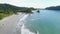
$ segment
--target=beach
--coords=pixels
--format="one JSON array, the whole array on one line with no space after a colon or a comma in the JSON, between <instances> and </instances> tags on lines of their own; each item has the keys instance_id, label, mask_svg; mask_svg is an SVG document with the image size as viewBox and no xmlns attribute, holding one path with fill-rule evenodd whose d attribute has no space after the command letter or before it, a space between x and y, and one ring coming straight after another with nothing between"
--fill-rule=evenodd
<instances>
[{"instance_id":1,"label":"beach","mask_svg":"<svg viewBox=\"0 0 60 34\"><path fill-rule=\"evenodd\" d=\"M2 20L0 20L0 34L17 34L18 30L17 32L18 28L17 30L18 25L17 25L20 19L25 15L27 14L21 13L17 14L19 15L15 15L15 14L11 16L7 17L6 17ZM21 27L20 26L20 28L21 28ZM19 33L20 33L20 32L19 31Z\"/></svg>"}]
</instances>

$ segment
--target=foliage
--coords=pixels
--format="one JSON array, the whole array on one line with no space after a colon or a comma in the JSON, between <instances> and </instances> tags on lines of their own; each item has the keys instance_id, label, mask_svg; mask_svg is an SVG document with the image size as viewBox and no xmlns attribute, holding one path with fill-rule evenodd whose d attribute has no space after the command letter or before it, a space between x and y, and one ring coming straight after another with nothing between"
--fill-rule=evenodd
<instances>
[{"instance_id":1,"label":"foliage","mask_svg":"<svg viewBox=\"0 0 60 34\"><path fill-rule=\"evenodd\" d=\"M45 8L45 9L52 10L60 10L60 6L53 6L49 7Z\"/></svg>"},{"instance_id":2,"label":"foliage","mask_svg":"<svg viewBox=\"0 0 60 34\"><path fill-rule=\"evenodd\" d=\"M19 7L8 4L0 4L0 19L2 19L2 18L13 14L17 14L17 12L21 12L28 13L32 13L32 10L36 10L32 7L31 8L23 7Z\"/></svg>"}]
</instances>

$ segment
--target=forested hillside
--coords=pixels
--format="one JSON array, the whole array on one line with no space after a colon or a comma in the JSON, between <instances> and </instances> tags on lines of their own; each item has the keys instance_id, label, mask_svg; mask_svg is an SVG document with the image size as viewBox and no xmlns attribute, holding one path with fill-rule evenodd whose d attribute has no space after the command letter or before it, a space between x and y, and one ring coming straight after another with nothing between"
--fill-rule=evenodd
<instances>
[{"instance_id":1,"label":"forested hillside","mask_svg":"<svg viewBox=\"0 0 60 34\"><path fill-rule=\"evenodd\" d=\"M18 7L13 5L7 4L0 4L0 19L1 19L6 16L12 15L13 14L17 14L17 12L20 12L29 13L33 12L31 11L36 9L33 8L23 7Z\"/></svg>"}]
</instances>

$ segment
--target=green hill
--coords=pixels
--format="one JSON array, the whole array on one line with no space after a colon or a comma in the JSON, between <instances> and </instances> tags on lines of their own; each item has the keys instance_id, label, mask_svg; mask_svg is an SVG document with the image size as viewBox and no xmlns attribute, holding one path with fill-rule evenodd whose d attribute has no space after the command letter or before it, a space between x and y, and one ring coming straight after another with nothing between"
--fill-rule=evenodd
<instances>
[{"instance_id":1,"label":"green hill","mask_svg":"<svg viewBox=\"0 0 60 34\"><path fill-rule=\"evenodd\" d=\"M24 7L18 7L13 5L7 4L0 4L0 19L1 19L6 16L12 15L13 14L17 14L17 12L21 12L28 13L32 13L32 10L36 10L34 8L30 8Z\"/></svg>"},{"instance_id":2,"label":"green hill","mask_svg":"<svg viewBox=\"0 0 60 34\"><path fill-rule=\"evenodd\" d=\"M51 6L44 9L51 10L60 10L60 6Z\"/></svg>"}]
</instances>

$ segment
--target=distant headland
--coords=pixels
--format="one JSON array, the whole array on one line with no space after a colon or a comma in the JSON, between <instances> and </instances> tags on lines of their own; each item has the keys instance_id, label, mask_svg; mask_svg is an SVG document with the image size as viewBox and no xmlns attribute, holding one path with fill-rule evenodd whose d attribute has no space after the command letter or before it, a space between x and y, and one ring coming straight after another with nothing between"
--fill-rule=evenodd
<instances>
[{"instance_id":1,"label":"distant headland","mask_svg":"<svg viewBox=\"0 0 60 34\"><path fill-rule=\"evenodd\" d=\"M51 10L60 10L60 6L51 6L44 9Z\"/></svg>"}]
</instances>

